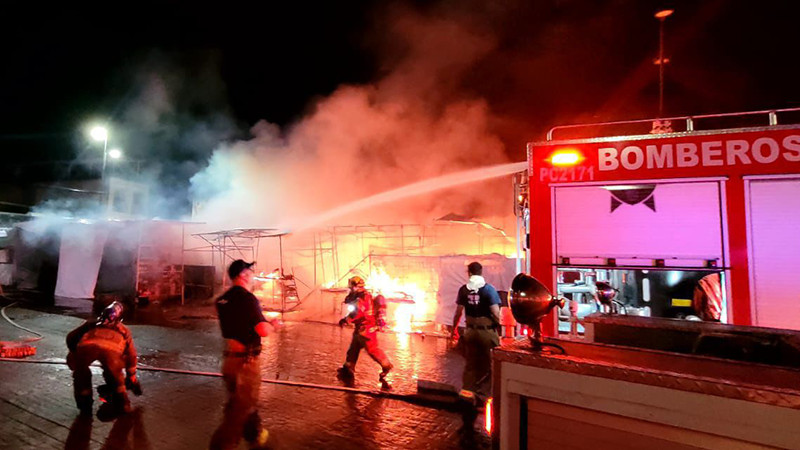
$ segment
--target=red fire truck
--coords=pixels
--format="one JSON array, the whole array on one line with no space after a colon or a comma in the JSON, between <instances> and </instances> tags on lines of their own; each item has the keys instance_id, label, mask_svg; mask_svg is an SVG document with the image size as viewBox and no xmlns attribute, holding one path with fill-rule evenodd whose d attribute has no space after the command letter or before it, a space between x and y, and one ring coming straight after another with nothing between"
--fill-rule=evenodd
<instances>
[{"instance_id":1,"label":"red fire truck","mask_svg":"<svg viewBox=\"0 0 800 450\"><path fill-rule=\"evenodd\" d=\"M523 340L507 341L492 352L493 399L487 419L496 447L509 448L800 448L800 384L800 284L796 281L800 272L800 109L555 127L544 141L528 145L529 273L556 294L570 299L569 306L542 320L548 344L562 351L542 351ZM601 285L604 299L611 288L616 291L616 303L596 304Z\"/></svg>"},{"instance_id":2,"label":"red fire truck","mask_svg":"<svg viewBox=\"0 0 800 450\"><path fill-rule=\"evenodd\" d=\"M640 127L654 125L652 120L558 127L549 131L547 141L528 144L530 231L529 273L560 294L571 294L590 311L594 307L589 290L595 281L608 281L619 290L620 313L678 318L702 315L692 304L694 288L705 275L718 273L723 291L718 320L730 324L800 329L800 286L795 281L800 269L800 130L798 109L782 110L674 118L656 122L652 129L681 128L675 132L651 134ZM558 323L556 317L544 326L553 334ZM565 314L562 310L560 331L564 331ZM558 135L580 136L561 140ZM616 133L626 134L609 137L597 137Z\"/></svg>"}]
</instances>

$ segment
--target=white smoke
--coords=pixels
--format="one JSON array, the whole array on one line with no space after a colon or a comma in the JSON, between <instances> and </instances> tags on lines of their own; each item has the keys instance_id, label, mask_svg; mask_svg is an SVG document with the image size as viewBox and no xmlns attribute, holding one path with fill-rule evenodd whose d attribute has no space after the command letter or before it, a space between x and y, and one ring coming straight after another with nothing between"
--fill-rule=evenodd
<instances>
[{"instance_id":1,"label":"white smoke","mask_svg":"<svg viewBox=\"0 0 800 450\"><path fill-rule=\"evenodd\" d=\"M317 104L310 114L285 130L263 121L251 129L252 139L223 146L215 151L207 168L193 176L191 191L195 199L203 203L198 219L228 227L287 225L302 224L303 218L361 198L440 175L507 162L502 142L491 130L492 113L483 99L458 93L460 82L472 66L493 49L494 41L462 23L450 20L425 18L415 14L405 13L393 17L390 34L404 54L384 78L370 85L342 86ZM396 204L356 213L346 218L336 218L342 223L376 223L425 221L452 212L471 215L504 213L509 209L502 196L509 196L510 182L486 182L479 187L446 191Z\"/></svg>"}]
</instances>

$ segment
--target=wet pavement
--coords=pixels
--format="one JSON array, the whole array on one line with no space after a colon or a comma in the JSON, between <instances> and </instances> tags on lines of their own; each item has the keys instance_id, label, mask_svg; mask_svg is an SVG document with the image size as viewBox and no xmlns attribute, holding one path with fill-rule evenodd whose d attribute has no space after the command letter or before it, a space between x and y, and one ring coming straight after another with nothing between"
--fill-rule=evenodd
<instances>
[{"instance_id":1,"label":"wet pavement","mask_svg":"<svg viewBox=\"0 0 800 450\"><path fill-rule=\"evenodd\" d=\"M132 398L136 413L112 423L79 420L72 400L70 371L63 365L0 362L0 448L206 448L213 430L221 420L224 395L222 382L219 378L147 371L139 372L146 395ZM272 448L411 449L490 448L488 439L480 430L481 418L465 427L457 412L421 406L401 400L327 390L295 387L264 383L262 387L260 410L265 426L271 431ZM290 322L265 339L262 357L263 378L329 385L339 385L334 373L343 360L353 330L322 323ZM221 341L216 321L191 312L182 314L183 320L158 325L130 324L142 365L210 372L219 372ZM378 339L396 366L390 377L395 393L414 393L419 379L459 385L463 359L447 347L445 339L384 332ZM45 339L37 343L36 361L59 360L65 357L64 336L82 321L77 317L13 307L6 312L18 324L45 334ZM356 388L378 389L379 366L363 352L356 371ZM27 335L0 319L0 341Z\"/></svg>"}]
</instances>

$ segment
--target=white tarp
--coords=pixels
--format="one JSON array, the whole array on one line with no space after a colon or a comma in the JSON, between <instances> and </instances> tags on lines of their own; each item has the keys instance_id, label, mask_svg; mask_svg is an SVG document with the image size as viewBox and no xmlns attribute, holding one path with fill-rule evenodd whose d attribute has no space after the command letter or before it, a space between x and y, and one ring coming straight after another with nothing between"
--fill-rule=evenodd
<instances>
[{"instance_id":1,"label":"white tarp","mask_svg":"<svg viewBox=\"0 0 800 450\"><path fill-rule=\"evenodd\" d=\"M13 264L0 264L0 285L8 285L12 284Z\"/></svg>"},{"instance_id":2,"label":"white tarp","mask_svg":"<svg viewBox=\"0 0 800 450\"><path fill-rule=\"evenodd\" d=\"M456 307L456 300L459 289L468 280L467 271L467 265L475 260L483 265L483 275L487 283L492 285L499 291L508 291L516 272L516 259L507 258L501 255L488 255L473 256L465 255L440 257L438 300L438 305L436 313L436 323L451 326ZM464 320L462 315L462 326Z\"/></svg>"},{"instance_id":3,"label":"white tarp","mask_svg":"<svg viewBox=\"0 0 800 450\"><path fill-rule=\"evenodd\" d=\"M77 223L71 223L64 226L62 230L58 270L58 275L55 292L55 297L78 298L93 298L104 247L108 234L108 228Z\"/></svg>"}]
</instances>

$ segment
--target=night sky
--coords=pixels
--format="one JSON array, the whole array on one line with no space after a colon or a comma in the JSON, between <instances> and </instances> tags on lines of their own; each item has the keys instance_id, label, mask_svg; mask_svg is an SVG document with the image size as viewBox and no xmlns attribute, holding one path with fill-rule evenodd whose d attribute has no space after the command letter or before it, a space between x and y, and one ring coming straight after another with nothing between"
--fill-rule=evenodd
<instances>
[{"instance_id":1,"label":"night sky","mask_svg":"<svg viewBox=\"0 0 800 450\"><path fill-rule=\"evenodd\" d=\"M261 119L288 128L342 84L363 85L390 73L406 49L386 32L398 11L412 11L420 16L454 20L492 39L493 49L474 63L466 75L453 79L451 96L485 99L491 110L493 131L500 137L511 160L523 160L526 141L541 139L548 128L558 124L654 117L657 112L657 68L652 62L658 51L658 24L652 13L667 7L677 10L666 22L666 115L697 114L800 106L800 86L796 50L800 45L794 1L661 1L639 0L593 1L564 0L501 2L473 1L412 2L219 2L207 5L196 2L152 2L103 3L90 6L32 3L4 7L0 25L0 148L5 181L35 181L79 176L63 169L98 156L97 144L86 139L85 126L99 120L112 126L111 145L122 146L129 160L162 167L158 177L167 185L182 189L220 142L248 138L248 129ZM169 101L153 100L154 79Z\"/></svg>"}]
</instances>

